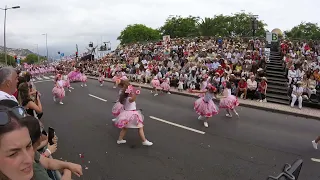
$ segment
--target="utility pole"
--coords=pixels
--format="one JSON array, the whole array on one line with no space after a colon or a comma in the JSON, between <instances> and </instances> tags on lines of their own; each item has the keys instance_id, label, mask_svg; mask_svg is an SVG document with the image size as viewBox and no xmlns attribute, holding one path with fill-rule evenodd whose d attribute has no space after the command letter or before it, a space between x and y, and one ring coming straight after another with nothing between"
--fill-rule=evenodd
<instances>
[{"instance_id":1,"label":"utility pole","mask_svg":"<svg viewBox=\"0 0 320 180\"><path fill-rule=\"evenodd\" d=\"M6 5L4 9L2 8L0 8L0 10L4 10L5 14L4 15L4 51L5 61L5 65L8 65L7 60L7 55L6 40L6 20L7 10L12 9L16 9L20 8L20 6L16 6L8 8Z\"/></svg>"}]
</instances>

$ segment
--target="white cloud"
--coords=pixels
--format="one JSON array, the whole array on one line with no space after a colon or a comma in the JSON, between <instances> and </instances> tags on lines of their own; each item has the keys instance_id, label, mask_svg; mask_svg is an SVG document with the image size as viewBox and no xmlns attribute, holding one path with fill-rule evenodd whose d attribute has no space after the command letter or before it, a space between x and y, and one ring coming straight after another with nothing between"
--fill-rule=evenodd
<instances>
[{"instance_id":1,"label":"white cloud","mask_svg":"<svg viewBox=\"0 0 320 180\"><path fill-rule=\"evenodd\" d=\"M316 23L320 23L316 13L320 5L320 1L314 0L304 0L303 2L296 0L284 0L280 1L276 0L263 1L253 0L182 0L123 0L114 1L92 0L57 0L53 1L43 0L2 0L0 6L8 5L13 6L20 5L22 9L9 10L7 14L7 46L16 48L20 47L25 48L34 49L35 44L39 44L40 53L45 54L45 37L40 34L48 33L48 42L50 54L60 51L72 54L75 50L75 44L78 44L80 50L84 50L89 41L101 43L101 36L104 41L111 41L114 48L118 43L116 39L122 29L126 27L128 24L141 23L154 28L160 27L169 15L179 15L186 16L191 15L203 17L212 17L217 14L231 14L243 10L259 15L259 19L261 19L268 24L268 29L278 28L286 30L298 24L302 21L310 21ZM4 34L2 26L4 13L0 11L0 35ZM3 44L3 36L0 36L0 44Z\"/></svg>"}]
</instances>

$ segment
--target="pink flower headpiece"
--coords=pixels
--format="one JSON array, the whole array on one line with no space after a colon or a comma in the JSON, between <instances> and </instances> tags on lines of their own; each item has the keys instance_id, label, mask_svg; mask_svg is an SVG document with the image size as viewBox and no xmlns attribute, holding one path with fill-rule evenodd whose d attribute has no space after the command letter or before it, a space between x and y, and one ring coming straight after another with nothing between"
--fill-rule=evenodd
<instances>
[{"instance_id":1,"label":"pink flower headpiece","mask_svg":"<svg viewBox=\"0 0 320 180\"><path fill-rule=\"evenodd\" d=\"M126 88L125 93L132 94L140 95L138 94L140 94L140 90L135 90L135 88L131 85L129 85L127 89Z\"/></svg>"}]
</instances>

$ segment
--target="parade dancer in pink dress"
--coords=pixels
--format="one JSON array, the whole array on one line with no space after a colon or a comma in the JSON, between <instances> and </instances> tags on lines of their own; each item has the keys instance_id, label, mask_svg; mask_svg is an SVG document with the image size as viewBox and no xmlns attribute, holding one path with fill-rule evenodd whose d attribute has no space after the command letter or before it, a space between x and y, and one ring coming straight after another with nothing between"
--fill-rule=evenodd
<instances>
[{"instance_id":1,"label":"parade dancer in pink dress","mask_svg":"<svg viewBox=\"0 0 320 180\"><path fill-rule=\"evenodd\" d=\"M171 94L170 91L170 78L167 76L161 84L160 87L161 87L163 91L167 92L167 94Z\"/></svg>"},{"instance_id":2,"label":"parade dancer in pink dress","mask_svg":"<svg viewBox=\"0 0 320 180\"><path fill-rule=\"evenodd\" d=\"M63 87L66 87L67 88L70 93L72 88L72 86L71 88L70 81L67 75L63 75L62 77L63 83Z\"/></svg>"},{"instance_id":3,"label":"parade dancer in pink dress","mask_svg":"<svg viewBox=\"0 0 320 180\"><path fill-rule=\"evenodd\" d=\"M232 95L231 92L231 84L230 82L226 82L226 87L224 88L223 95L222 99L220 99L220 103L219 107L222 108L226 109L227 113L226 116L231 118L232 116L231 111L233 111L235 115L239 117L239 115L236 110L235 108L238 106L239 106L239 102L236 96Z\"/></svg>"},{"instance_id":4,"label":"parade dancer in pink dress","mask_svg":"<svg viewBox=\"0 0 320 180\"><path fill-rule=\"evenodd\" d=\"M157 76L154 76L153 80L151 82L152 88L153 86L153 91L151 91L151 93L155 92L154 96L158 96L158 90L162 89L161 88L160 83L160 81L159 81Z\"/></svg>"},{"instance_id":5,"label":"parade dancer in pink dress","mask_svg":"<svg viewBox=\"0 0 320 180\"><path fill-rule=\"evenodd\" d=\"M215 104L212 99L216 98L215 97L215 93L217 92L217 89L213 86L210 83L205 90L199 90L201 91L193 90L189 90L193 93L201 93L205 95L196 100L194 104L194 109L199 116L198 119L200 120L204 120L204 126L206 127L210 126L208 124L208 119L217 114L218 114L219 110L217 106Z\"/></svg>"},{"instance_id":6,"label":"parade dancer in pink dress","mask_svg":"<svg viewBox=\"0 0 320 180\"><path fill-rule=\"evenodd\" d=\"M142 141L142 144L146 146L151 146L154 144L145 138L144 129L143 130L144 125L143 124L144 118L140 111L136 109L136 103L137 95L140 94L140 91L133 88L132 85L127 86L129 87L124 87L125 90L122 93L119 100L122 105L123 103L124 109L116 119L114 123L116 127L120 128L121 130L119 137L117 141L117 144L125 144L127 140L124 140L124 136L126 135L127 129L139 129L139 134Z\"/></svg>"},{"instance_id":7,"label":"parade dancer in pink dress","mask_svg":"<svg viewBox=\"0 0 320 180\"><path fill-rule=\"evenodd\" d=\"M64 83L62 79L61 81L61 76L59 73L56 77L55 87L52 89L53 97L54 102L56 102L56 98L60 99L59 100L59 104L61 104L62 106L63 102L62 101L65 96L65 91L63 87L63 83Z\"/></svg>"},{"instance_id":8,"label":"parade dancer in pink dress","mask_svg":"<svg viewBox=\"0 0 320 180\"><path fill-rule=\"evenodd\" d=\"M102 87L104 82L105 77L105 73L102 69L99 73L99 77L98 80L100 84L101 88Z\"/></svg>"},{"instance_id":9,"label":"parade dancer in pink dress","mask_svg":"<svg viewBox=\"0 0 320 180\"><path fill-rule=\"evenodd\" d=\"M84 86L86 87L87 86L86 81L87 83L87 77L83 72L81 69L80 73L81 71L81 79L80 77L81 83L81 87L85 87Z\"/></svg>"},{"instance_id":10,"label":"parade dancer in pink dress","mask_svg":"<svg viewBox=\"0 0 320 180\"><path fill-rule=\"evenodd\" d=\"M123 111L123 104L120 103L118 98L116 103L114 105L112 109L112 114L115 118L116 117ZM128 78L125 76L124 75L121 79L121 81L118 85L119 89L120 88L119 93L119 97L120 99L120 95L121 95L123 91L123 87L128 87L130 84ZM113 119L111 120L113 121L117 120L115 119L117 118Z\"/></svg>"}]
</instances>

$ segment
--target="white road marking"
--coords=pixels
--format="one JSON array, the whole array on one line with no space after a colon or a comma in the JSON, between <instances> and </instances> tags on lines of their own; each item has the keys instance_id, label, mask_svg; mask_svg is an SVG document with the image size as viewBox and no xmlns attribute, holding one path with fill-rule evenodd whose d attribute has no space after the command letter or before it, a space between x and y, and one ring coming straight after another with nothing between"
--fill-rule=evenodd
<instances>
[{"instance_id":1,"label":"white road marking","mask_svg":"<svg viewBox=\"0 0 320 180\"><path fill-rule=\"evenodd\" d=\"M40 77L36 77L36 79L40 80L44 80Z\"/></svg>"},{"instance_id":2,"label":"white road marking","mask_svg":"<svg viewBox=\"0 0 320 180\"><path fill-rule=\"evenodd\" d=\"M184 129L194 132L201 134L203 134L204 136L205 132L201 131L188 127L178 124L168 121L152 116L149 116L150 118L164 123L174 126Z\"/></svg>"},{"instance_id":3,"label":"white road marking","mask_svg":"<svg viewBox=\"0 0 320 180\"><path fill-rule=\"evenodd\" d=\"M47 80L37 81L33 83L38 83L45 82L54 81L52 79L51 80Z\"/></svg>"},{"instance_id":4,"label":"white road marking","mask_svg":"<svg viewBox=\"0 0 320 180\"><path fill-rule=\"evenodd\" d=\"M320 159L312 158L311 159L312 161L320 163Z\"/></svg>"},{"instance_id":5,"label":"white road marking","mask_svg":"<svg viewBox=\"0 0 320 180\"><path fill-rule=\"evenodd\" d=\"M50 76L50 78L55 78L55 76Z\"/></svg>"},{"instance_id":6,"label":"white road marking","mask_svg":"<svg viewBox=\"0 0 320 180\"><path fill-rule=\"evenodd\" d=\"M75 89L72 87L70 87L70 89Z\"/></svg>"},{"instance_id":7,"label":"white road marking","mask_svg":"<svg viewBox=\"0 0 320 180\"><path fill-rule=\"evenodd\" d=\"M106 102L108 101L104 99L93 95L91 94L87 94L90 96L94 98L98 99L102 101Z\"/></svg>"},{"instance_id":8,"label":"white road marking","mask_svg":"<svg viewBox=\"0 0 320 180\"><path fill-rule=\"evenodd\" d=\"M44 79L51 79L49 77L43 76Z\"/></svg>"}]
</instances>

